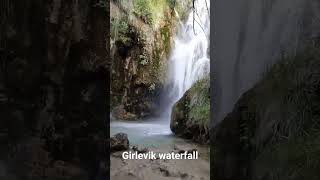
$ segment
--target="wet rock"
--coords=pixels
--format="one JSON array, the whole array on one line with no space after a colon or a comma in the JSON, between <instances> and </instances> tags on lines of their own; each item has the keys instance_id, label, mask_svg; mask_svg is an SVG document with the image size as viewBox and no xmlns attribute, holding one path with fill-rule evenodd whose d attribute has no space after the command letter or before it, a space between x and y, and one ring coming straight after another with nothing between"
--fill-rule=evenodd
<instances>
[{"instance_id":1,"label":"wet rock","mask_svg":"<svg viewBox=\"0 0 320 180\"><path fill-rule=\"evenodd\" d=\"M127 120L135 120L137 119L137 115L130 112L126 111L122 105L119 106L115 108L114 109L112 112L112 116L116 118L116 119Z\"/></svg>"},{"instance_id":2,"label":"wet rock","mask_svg":"<svg viewBox=\"0 0 320 180\"><path fill-rule=\"evenodd\" d=\"M135 172L134 174L133 170L130 170L128 173L129 176L135 176Z\"/></svg>"},{"instance_id":3,"label":"wet rock","mask_svg":"<svg viewBox=\"0 0 320 180\"><path fill-rule=\"evenodd\" d=\"M148 148L144 147L139 148L138 146L133 146L132 149L133 150L138 152L138 154L142 153L146 153L150 150Z\"/></svg>"},{"instance_id":4,"label":"wet rock","mask_svg":"<svg viewBox=\"0 0 320 180\"><path fill-rule=\"evenodd\" d=\"M129 148L129 142L127 134L123 133L119 133L110 138L110 145L111 151L121 151L128 150Z\"/></svg>"},{"instance_id":5,"label":"wet rock","mask_svg":"<svg viewBox=\"0 0 320 180\"><path fill-rule=\"evenodd\" d=\"M169 177L170 175L170 174L169 170L168 170L164 168L161 168L160 166L160 171L165 177Z\"/></svg>"},{"instance_id":6,"label":"wet rock","mask_svg":"<svg viewBox=\"0 0 320 180\"><path fill-rule=\"evenodd\" d=\"M110 155L113 157L118 158L122 158L122 152L115 152Z\"/></svg>"},{"instance_id":7,"label":"wet rock","mask_svg":"<svg viewBox=\"0 0 320 180\"><path fill-rule=\"evenodd\" d=\"M138 147L137 146L133 146L132 149L132 150L137 151L138 149Z\"/></svg>"}]
</instances>

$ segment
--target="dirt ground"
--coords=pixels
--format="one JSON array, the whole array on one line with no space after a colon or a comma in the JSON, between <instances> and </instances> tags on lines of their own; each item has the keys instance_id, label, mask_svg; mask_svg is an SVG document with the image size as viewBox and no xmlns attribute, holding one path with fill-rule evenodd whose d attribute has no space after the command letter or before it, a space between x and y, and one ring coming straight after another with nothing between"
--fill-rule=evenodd
<instances>
[{"instance_id":1,"label":"dirt ground","mask_svg":"<svg viewBox=\"0 0 320 180\"><path fill-rule=\"evenodd\" d=\"M170 160L158 159L154 160L150 159L136 160L131 159L126 160L122 158L122 152L116 152L111 155L111 171L110 175L112 180L209 180L210 176L210 168L208 156L208 148L199 147L195 144L185 144L181 145L174 145L174 147L165 147L151 148L148 150L157 153L165 153L175 151L197 149L199 153L199 159L191 160Z\"/></svg>"}]
</instances>

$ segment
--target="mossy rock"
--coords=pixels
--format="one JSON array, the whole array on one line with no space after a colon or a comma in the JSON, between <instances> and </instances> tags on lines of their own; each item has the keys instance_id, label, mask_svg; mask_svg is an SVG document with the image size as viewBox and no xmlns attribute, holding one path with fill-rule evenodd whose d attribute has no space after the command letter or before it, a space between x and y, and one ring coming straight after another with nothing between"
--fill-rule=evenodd
<instances>
[{"instance_id":1,"label":"mossy rock","mask_svg":"<svg viewBox=\"0 0 320 180\"><path fill-rule=\"evenodd\" d=\"M209 143L209 126L210 108L209 85L209 78L204 79L200 80L193 85L174 106L172 111L170 128L175 134L184 138L191 139L197 142L202 143Z\"/></svg>"}]
</instances>

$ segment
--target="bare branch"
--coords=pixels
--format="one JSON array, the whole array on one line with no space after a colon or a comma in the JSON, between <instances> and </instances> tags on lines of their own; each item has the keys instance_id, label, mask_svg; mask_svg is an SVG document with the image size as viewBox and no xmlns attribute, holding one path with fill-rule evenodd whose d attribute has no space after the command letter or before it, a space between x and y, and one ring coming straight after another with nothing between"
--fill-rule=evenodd
<instances>
[{"instance_id":1,"label":"bare branch","mask_svg":"<svg viewBox=\"0 0 320 180\"><path fill-rule=\"evenodd\" d=\"M204 29L201 25L197 20L194 20L200 27L206 36L207 36L207 35Z\"/></svg>"},{"instance_id":2,"label":"bare branch","mask_svg":"<svg viewBox=\"0 0 320 180\"><path fill-rule=\"evenodd\" d=\"M197 35L195 31L195 22L198 24L206 36L207 36L207 35L203 27L200 22L196 20L195 15L199 18L200 21L201 19L199 15L195 6L195 0L193 0L193 30L195 35Z\"/></svg>"},{"instance_id":3,"label":"bare branch","mask_svg":"<svg viewBox=\"0 0 320 180\"><path fill-rule=\"evenodd\" d=\"M197 35L195 31L195 25L194 27L195 19L195 14L196 10L195 5L195 0L193 0L193 31L195 35Z\"/></svg>"}]
</instances>

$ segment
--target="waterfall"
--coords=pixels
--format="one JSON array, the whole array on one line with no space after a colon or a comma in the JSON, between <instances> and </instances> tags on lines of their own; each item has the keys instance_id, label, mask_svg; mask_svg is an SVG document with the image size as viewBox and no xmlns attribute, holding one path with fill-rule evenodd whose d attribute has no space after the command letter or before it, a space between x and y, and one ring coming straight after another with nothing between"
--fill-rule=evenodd
<instances>
[{"instance_id":1,"label":"waterfall","mask_svg":"<svg viewBox=\"0 0 320 180\"><path fill-rule=\"evenodd\" d=\"M177 102L190 87L198 80L209 74L210 68L209 48L210 26L209 10L210 8L210 1L206 0L195 0L195 10L191 11L185 23L180 23L177 34L174 40L174 44L168 64L168 71L166 85L168 87L165 95L169 100L165 103L166 109L165 114L170 121L171 110L175 102Z\"/></svg>"},{"instance_id":2,"label":"waterfall","mask_svg":"<svg viewBox=\"0 0 320 180\"><path fill-rule=\"evenodd\" d=\"M159 136L157 140L159 144L171 141L169 137L167 141L161 138L167 138L167 136L162 136L171 134L170 125L170 118L173 105L180 99L183 95L197 80L209 75L210 69L209 49L210 25L209 10L210 4L210 0L196 0L194 5L195 7L195 11L191 10L185 21L179 21L177 24L177 30L170 56L167 63L168 68L163 91L160 102L159 115L150 118L139 122L116 122L111 123L111 134L114 134L118 132L126 132L130 138L130 142L139 143L147 143L154 144L155 136ZM177 11L175 11L177 19L181 19Z\"/></svg>"}]
</instances>

